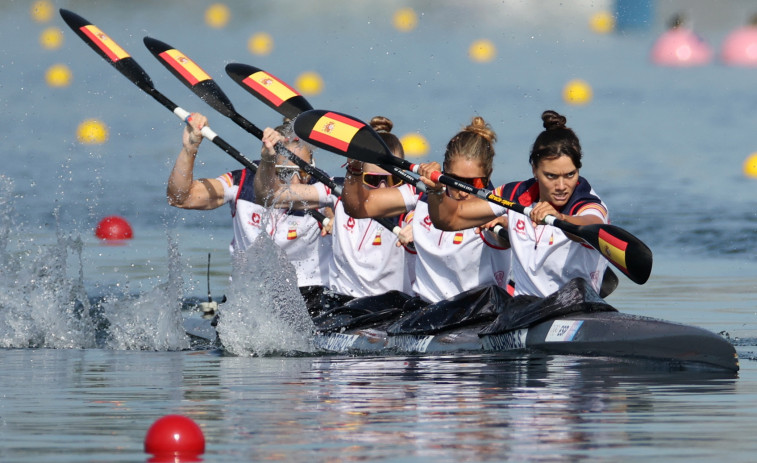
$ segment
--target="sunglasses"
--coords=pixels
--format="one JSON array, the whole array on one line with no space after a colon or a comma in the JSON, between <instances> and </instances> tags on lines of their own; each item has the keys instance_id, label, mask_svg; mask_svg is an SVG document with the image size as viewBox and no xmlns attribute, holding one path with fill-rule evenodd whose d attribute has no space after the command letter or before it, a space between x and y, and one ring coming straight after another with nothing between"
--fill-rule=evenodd
<instances>
[{"instance_id":1,"label":"sunglasses","mask_svg":"<svg viewBox=\"0 0 757 463\"><path fill-rule=\"evenodd\" d=\"M451 178L463 183L469 184L478 189L482 189L486 187L489 181L488 177L462 177L452 174L444 172L444 175Z\"/></svg>"},{"instance_id":2,"label":"sunglasses","mask_svg":"<svg viewBox=\"0 0 757 463\"><path fill-rule=\"evenodd\" d=\"M366 173L368 172L362 174L363 183L368 186L372 188L379 188L382 182L388 187L396 187L402 185L404 182L404 180L396 178L392 174L376 173Z\"/></svg>"},{"instance_id":3,"label":"sunglasses","mask_svg":"<svg viewBox=\"0 0 757 463\"><path fill-rule=\"evenodd\" d=\"M275 167L277 176L281 181L286 183L290 183L295 175L297 175L301 182L307 183L310 179L310 174L305 171L297 166L293 165L276 165Z\"/></svg>"}]
</instances>

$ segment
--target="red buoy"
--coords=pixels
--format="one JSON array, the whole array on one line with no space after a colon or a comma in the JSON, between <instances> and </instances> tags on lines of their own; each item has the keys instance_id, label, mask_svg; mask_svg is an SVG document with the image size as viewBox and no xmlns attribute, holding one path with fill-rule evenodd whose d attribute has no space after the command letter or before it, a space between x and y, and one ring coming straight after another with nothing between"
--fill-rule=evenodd
<instances>
[{"instance_id":1,"label":"red buoy","mask_svg":"<svg viewBox=\"0 0 757 463\"><path fill-rule=\"evenodd\" d=\"M133 235L132 229L129 223L123 218L119 216L109 216L102 219L97 226L95 230L95 235L102 240L122 240L131 239Z\"/></svg>"},{"instance_id":2,"label":"red buoy","mask_svg":"<svg viewBox=\"0 0 757 463\"><path fill-rule=\"evenodd\" d=\"M144 451L155 456L151 461L200 461L197 457L205 452L205 439L201 428L190 418L180 415L166 415L154 422L147 432L144 443Z\"/></svg>"}]
</instances>

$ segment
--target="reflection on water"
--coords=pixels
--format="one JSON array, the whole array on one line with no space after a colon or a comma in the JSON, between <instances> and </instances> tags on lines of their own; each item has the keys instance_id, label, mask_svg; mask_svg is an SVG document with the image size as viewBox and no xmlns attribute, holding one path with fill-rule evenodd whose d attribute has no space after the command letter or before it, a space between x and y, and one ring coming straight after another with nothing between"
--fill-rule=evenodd
<instances>
[{"instance_id":1,"label":"reflection on water","mask_svg":"<svg viewBox=\"0 0 757 463\"><path fill-rule=\"evenodd\" d=\"M281 460L297 462L324 461L383 460L425 461L580 460L597 454L613 459L643 455L646 447L678 449L676 455L686 455L691 434L698 433L705 438L721 436L702 447L726 450L744 432L738 429L746 418L735 404L737 389L743 399L754 398L754 378L746 384L731 374L671 371L645 364L588 358L486 355L422 357L379 357L259 358L222 356L214 352L140 354L128 351L27 349L2 351L3 365L17 374L0 377L1 455L3 461L40 461L64 449L98 461L140 459L142 438L152 421L167 413L181 413L194 418L206 433L208 461Z\"/></svg>"}]
</instances>

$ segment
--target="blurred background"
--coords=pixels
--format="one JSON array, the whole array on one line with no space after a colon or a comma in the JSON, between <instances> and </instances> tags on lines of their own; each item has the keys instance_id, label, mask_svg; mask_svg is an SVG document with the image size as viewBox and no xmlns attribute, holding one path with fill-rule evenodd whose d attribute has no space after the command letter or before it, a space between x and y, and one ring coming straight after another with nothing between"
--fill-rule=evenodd
<instances>
[{"instance_id":1,"label":"blurred background","mask_svg":"<svg viewBox=\"0 0 757 463\"><path fill-rule=\"evenodd\" d=\"M612 220L643 239L663 262L669 256L725 258L745 263L757 257L753 244L757 231L755 188L757 165L755 66L757 62L757 39L724 51L733 33L748 25L757 8L753 1L631 0L558 1L554 0L459 1L305 2L198 1L7 0L0 4L0 79L2 183L7 241L22 251L32 242L50 242L63 232L85 240L86 279L110 281L127 271L137 280L158 272L166 257L166 232L175 236L197 279L204 274L208 251L219 256L214 275L220 282L227 273L227 247L232 235L228 207L208 212L172 210L165 202L165 182L179 148L183 123L117 72L89 48L63 22L57 9L68 8L96 25L131 54L152 79L157 89L184 109L207 113L214 131L252 159L258 158L260 143L193 95L146 50L141 39L149 35L183 51L214 77L242 115L261 127L278 125L280 116L244 91L224 73L230 61L254 65L295 86L315 108L337 110L368 121L374 115L387 115L414 161L440 160L448 139L476 115L484 117L498 134L494 184L530 177L528 150L541 129L540 112L552 108L566 115L585 148L583 174L610 205ZM92 231L109 214L124 217L134 230L134 239L121 246L105 246ZM240 166L222 151L206 141L197 160L196 176L214 177ZM317 165L334 175L342 175L343 158L322 152L316 154ZM661 43L676 21L676 36Z\"/></svg>"}]
</instances>

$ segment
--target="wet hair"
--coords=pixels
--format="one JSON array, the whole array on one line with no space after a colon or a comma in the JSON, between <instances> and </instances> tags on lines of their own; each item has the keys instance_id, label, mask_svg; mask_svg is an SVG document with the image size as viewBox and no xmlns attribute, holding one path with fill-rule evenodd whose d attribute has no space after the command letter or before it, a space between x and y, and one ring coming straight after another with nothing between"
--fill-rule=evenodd
<instances>
[{"instance_id":1,"label":"wet hair","mask_svg":"<svg viewBox=\"0 0 757 463\"><path fill-rule=\"evenodd\" d=\"M530 154L529 161L532 167L537 167L541 160L546 159L555 159L561 156L569 156L576 168L581 168L581 164L582 152L579 140L571 128L566 127L566 117L552 110L548 110L543 112L541 116L543 123L544 131L539 134L534 143Z\"/></svg>"},{"instance_id":2,"label":"wet hair","mask_svg":"<svg viewBox=\"0 0 757 463\"><path fill-rule=\"evenodd\" d=\"M465 127L452 138L447 145L444 157L444 166L446 170L449 166L449 164L453 159L460 158L479 161L483 166L487 177L491 176L493 169L493 160L495 153L493 146L497 139L496 134L490 126L481 116L475 116L469 125Z\"/></svg>"},{"instance_id":3,"label":"wet hair","mask_svg":"<svg viewBox=\"0 0 757 463\"><path fill-rule=\"evenodd\" d=\"M405 155L403 146L397 136L391 133L393 127L393 123L389 118L382 116L375 116L370 121L370 126L375 130L390 149L395 156L404 159Z\"/></svg>"}]
</instances>

